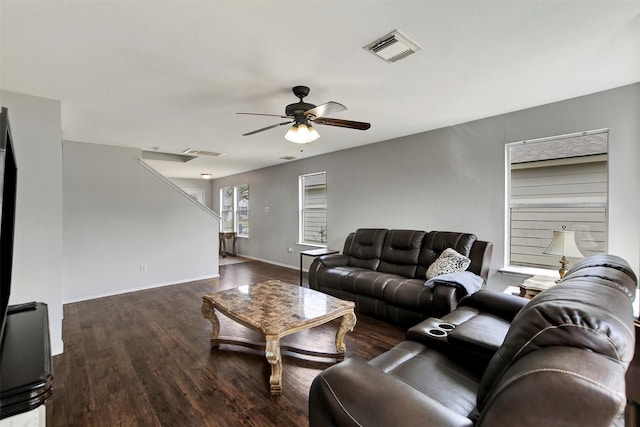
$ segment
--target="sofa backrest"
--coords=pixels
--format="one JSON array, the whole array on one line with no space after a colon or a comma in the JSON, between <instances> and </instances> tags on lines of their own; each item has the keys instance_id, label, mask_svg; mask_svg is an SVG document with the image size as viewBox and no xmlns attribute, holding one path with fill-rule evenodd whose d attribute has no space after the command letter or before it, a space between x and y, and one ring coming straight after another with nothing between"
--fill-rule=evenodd
<instances>
[{"instance_id":1,"label":"sofa backrest","mask_svg":"<svg viewBox=\"0 0 640 427\"><path fill-rule=\"evenodd\" d=\"M343 254L349 257L348 265L354 267L367 268L375 271L379 265L384 241L388 231L387 229L383 229L361 228L350 234L346 238L343 250Z\"/></svg>"},{"instance_id":2,"label":"sofa backrest","mask_svg":"<svg viewBox=\"0 0 640 427\"><path fill-rule=\"evenodd\" d=\"M419 278L426 278L426 272L428 268L440 255L446 248L452 248L462 255L469 257L473 244L477 239L476 235L468 233L449 232L439 231L430 231L423 239L421 250L419 256L417 269L414 277Z\"/></svg>"},{"instance_id":3,"label":"sofa backrest","mask_svg":"<svg viewBox=\"0 0 640 427\"><path fill-rule=\"evenodd\" d=\"M624 377L626 369L634 355L635 343L632 302L637 284L636 276L625 261L612 255L597 255L585 259L575 265L558 285L538 295L515 316L503 343L491 360L482 378L477 398L477 407L480 425L495 425L499 418L501 423L509 422L501 412L509 405L514 406L515 397L525 393L541 419L557 412L558 424L562 425L562 417L567 416L579 425L616 425L622 418L626 399Z\"/></svg>"},{"instance_id":4,"label":"sofa backrest","mask_svg":"<svg viewBox=\"0 0 640 427\"><path fill-rule=\"evenodd\" d=\"M471 259L471 263L467 270L487 279L490 267L493 243L478 240L474 234L466 233L436 231L426 232L419 230L396 230L365 228L361 228L349 234L344 243L343 254L349 257L348 265L354 267L360 267L414 278L425 279L427 269L440 255L444 250L450 247ZM419 247L416 260L416 244Z\"/></svg>"},{"instance_id":5,"label":"sofa backrest","mask_svg":"<svg viewBox=\"0 0 640 427\"><path fill-rule=\"evenodd\" d=\"M377 269L382 272L401 275L410 278L414 278L416 271L420 252L423 240L426 232L419 230L389 230L385 238L381 255L381 261Z\"/></svg>"}]
</instances>

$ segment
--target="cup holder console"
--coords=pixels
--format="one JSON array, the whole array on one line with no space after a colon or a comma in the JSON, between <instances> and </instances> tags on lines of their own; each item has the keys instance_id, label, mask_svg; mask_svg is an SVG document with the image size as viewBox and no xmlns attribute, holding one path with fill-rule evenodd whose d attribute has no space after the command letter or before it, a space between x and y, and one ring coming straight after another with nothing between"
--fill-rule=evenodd
<instances>
[{"instance_id":1,"label":"cup holder console","mask_svg":"<svg viewBox=\"0 0 640 427\"><path fill-rule=\"evenodd\" d=\"M433 328L428 330L428 333L434 336L441 337L448 335L446 330Z\"/></svg>"},{"instance_id":2,"label":"cup holder console","mask_svg":"<svg viewBox=\"0 0 640 427\"><path fill-rule=\"evenodd\" d=\"M453 324L445 322L439 319L431 318L423 322L421 326L423 326L423 331L429 335L435 338L442 339L446 340L448 335L455 327Z\"/></svg>"},{"instance_id":3,"label":"cup holder console","mask_svg":"<svg viewBox=\"0 0 640 427\"><path fill-rule=\"evenodd\" d=\"M450 323L442 322L438 324L438 326L439 328L444 330L447 331L452 331L455 327L456 326Z\"/></svg>"}]
</instances>

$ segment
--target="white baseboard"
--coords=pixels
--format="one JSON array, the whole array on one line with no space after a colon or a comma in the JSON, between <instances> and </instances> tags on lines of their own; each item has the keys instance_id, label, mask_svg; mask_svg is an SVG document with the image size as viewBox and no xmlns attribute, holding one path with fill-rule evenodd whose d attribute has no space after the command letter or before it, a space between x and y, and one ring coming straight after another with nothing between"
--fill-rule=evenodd
<instances>
[{"instance_id":1,"label":"white baseboard","mask_svg":"<svg viewBox=\"0 0 640 427\"><path fill-rule=\"evenodd\" d=\"M54 356L61 354L64 352L64 343L61 338L57 340L53 340L51 344L51 355Z\"/></svg>"},{"instance_id":2,"label":"white baseboard","mask_svg":"<svg viewBox=\"0 0 640 427\"><path fill-rule=\"evenodd\" d=\"M263 259L249 256L240 254L237 255L244 258L245 258L263 262L266 263L276 265L283 267L292 269L300 271L299 270L299 265L294 266L282 263L276 262L272 260Z\"/></svg>"},{"instance_id":3,"label":"white baseboard","mask_svg":"<svg viewBox=\"0 0 640 427\"><path fill-rule=\"evenodd\" d=\"M85 296L63 300L63 305L66 304L101 298L133 292L156 288L174 285L187 282L216 278L220 278L219 274L215 274L215 275L199 277L187 278L181 279L176 281L159 283L132 288L123 289Z\"/></svg>"}]
</instances>

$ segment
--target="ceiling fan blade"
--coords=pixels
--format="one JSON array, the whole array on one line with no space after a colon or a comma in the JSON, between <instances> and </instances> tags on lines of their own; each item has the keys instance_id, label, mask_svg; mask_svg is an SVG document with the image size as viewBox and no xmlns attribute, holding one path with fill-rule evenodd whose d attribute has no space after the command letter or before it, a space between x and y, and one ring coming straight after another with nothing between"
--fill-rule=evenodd
<instances>
[{"instance_id":1,"label":"ceiling fan blade","mask_svg":"<svg viewBox=\"0 0 640 427\"><path fill-rule=\"evenodd\" d=\"M239 112L235 114L248 115L253 115L266 116L284 118L290 118L287 116L273 114L257 113L251 113Z\"/></svg>"},{"instance_id":2,"label":"ceiling fan blade","mask_svg":"<svg viewBox=\"0 0 640 427\"><path fill-rule=\"evenodd\" d=\"M313 122L318 124L325 125L341 127L360 130L366 130L370 128L371 124L369 123L353 121L331 118L322 117L318 117L313 120Z\"/></svg>"},{"instance_id":3,"label":"ceiling fan blade","mask_svg":"<svg viewBox=\"0 0 640 427\"><path fill-rule=\"evenodd\" d=\"M311 115L315 117L321 117L335 113L343 111L347 109L344 105L333 101L328 102L320 105L308 110L304 112L304 116Z\"/></svg>"},{"instance_id":4,"label":"ceiling fan blade","mask_svg":"<svg viewBox=\"0 0 640 427\"><path fill-rule=\"evenodd\" d=\"M293 122L291 121L287 121L289 122L284 122L276 124L266 127L256 130L244 134L241 136L247 136L251 135L267 130L284 125L290 124Z\"/></svg>"}]
</instances>

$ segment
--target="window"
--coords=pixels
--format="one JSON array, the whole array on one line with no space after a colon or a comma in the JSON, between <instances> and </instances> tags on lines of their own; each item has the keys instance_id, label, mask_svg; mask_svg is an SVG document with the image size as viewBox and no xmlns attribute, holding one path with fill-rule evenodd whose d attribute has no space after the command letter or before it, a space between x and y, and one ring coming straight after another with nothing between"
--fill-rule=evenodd
<instances>
[{"instance_id":1,"label":"window","mask_svg":"<svg viewBox=\"0 0 640 427\"><path fill-rule=\"evenodd\" d=\"M225 187L220 189L220 199L221 231L226 232L236 232L238 236L248 237L249 233L249 185L245 184L234 187Z\"/></svg>"},{"instance_id":2,"label":"window","mask_svg":"<svg viewBox=\"0 0 640 427\"><path fill-rule=\"evenodd\" d=\"M234 194L233 187L225 187L220 190L220 214L222 219L221 222L221 231L226 232L230 232L235 231L234 220L233 208L234 204L233 202Z\"/></svg>"},{"instance_id":3,"label":"window","mask_svg":"<svg viewBox=\"0 0 640 427\"><path fill-rule=\"evenodd\" d=\"M608 131L600 130L556 137L507 144L506 150L507 162L507 239L506 262L508 266L530 267L557 270L559 266L558 257L542 254L552 240L553 230L561 230L564 225L568 231L575 231L577 246L585 256L607 251L608 163ZM569 259L571 263L577 261Z\"/></svg>"},{"instance_id":4,"label":"window","mask_svg":"<svg viewBox=\"0 0 640 427\"><path fill-rule=\"evenodd\" d=\"M248 237L249 231L249 186L250 185L247 184L236 187L236 216L237 232L238 236Z\"/></svg>"},{"instance_id":5,"label":"window","mask_svg":"<svg viewBox=\"0 0 640 427\"><path fill-rule=\"evenodd\" d=\"M326 246L327 238L327 205L326 201L327 189L326 171L312 174L301 175L299 178L299 239L300 243L322 246Z\"/></svg>"}]
</instances>

